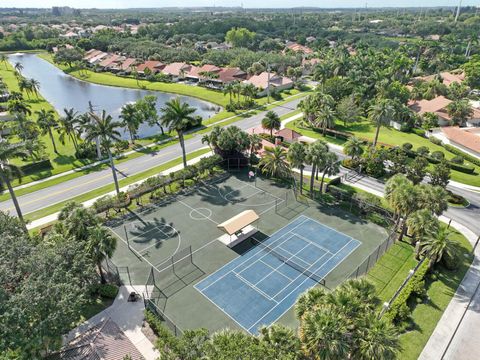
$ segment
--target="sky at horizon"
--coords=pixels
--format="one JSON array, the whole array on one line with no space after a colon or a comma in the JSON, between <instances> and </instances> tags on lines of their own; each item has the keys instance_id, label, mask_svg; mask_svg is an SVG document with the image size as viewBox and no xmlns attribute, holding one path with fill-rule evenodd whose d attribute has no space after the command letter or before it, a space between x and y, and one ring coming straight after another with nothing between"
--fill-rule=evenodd
<instances>
[{"instance_id":1,"label":"sky at horizon","mask_svg":"<svg viewBox=\"0 0 480 360\"><path fill-rule=\"evenodd\" d=\"M423 0L419 2L418 0L338 0L334 1L316 0L266 0L262 2L255 0L177 0L173 1L159 0L138 0L133 2L129 0L22 0L0 0L0 7L8 7L27 8L31 7L44 8L48 8L54 6L68 6L78 8L149 8L172 7L214 6L224 6L229 7L242 5L247 8L284 8L301 7L338 8L365 7L366 3L371 7L421 7L444 6L457 6L460 0ZM480 0L462 0L462 6L480 6Z\"/></svg>"}]
</instances>

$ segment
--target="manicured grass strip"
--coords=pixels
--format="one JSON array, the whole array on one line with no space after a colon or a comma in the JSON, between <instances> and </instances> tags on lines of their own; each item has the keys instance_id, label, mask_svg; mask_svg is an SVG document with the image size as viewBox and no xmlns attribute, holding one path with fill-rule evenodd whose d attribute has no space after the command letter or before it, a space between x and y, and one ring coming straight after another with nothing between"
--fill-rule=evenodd
<instances>
[{"instance_id":1,"label":"manicured grass strip","mask_svg":"<svg viewBox=\"0 0 480 360\"><path fill-rule=\"evenodd\" d=\"M406 133L390 128L382 127L379 137L379 142L399 146L407 142L412 144L414 149L416 149L421 146L425 146L429 148L430 152L439 151L444 153L446 159L452 159L455 155L446 151L443 147L434 144L427 139L413 133ZM352 132L358 137L370 140L374 140L375 128L369 121L364 121L344 127L342 123L337 122L337 130L341 131ZM475 167L475 174L468 174L454 170L451 171L451 179L458 182L475 186L480 186L480 168L465 161L465 165ZM321 133L311 130L296 127L296 122L289 122L286 126L307 136L319 139L324 139L328 142L340 145L344 144L345 140L335 138L331 136L324 137Z\"/></svg>"},{"instance_id":2,"label":"manicured grass strip","mask_svg":"<svg viewBox=\"0 0 480 360\"><path fill-rule=\"evenodd\" d=\"M417 359L430 337L468 269L473 259L471 254L472 246L464 236L452 228L453 234L452 239L456 241L460 252L459 257L460 267L456 270L448 270L439 265L435 272L439 279L435 281L428 280L426 285L428 288L427 292L428 300L421 304L417 304L412 314L412 319L415 325L414 329L400 336L401 344L403 349L399 358L407 360L413 360Z\"/></svg>"},{"instance_id":3,"label":"manicured grass strip","mask_svg":"<svg viewBox=\"0 0 480 360\"><path fill-rule=\"evenodd\" d=\"M73 201L81 203L91 199L97 197L115 190L112 178L112 183L110 184L72 198L67 199L63 202L59 203L53 205L25 215L25 218L30 221L36 220L56 212L60 211L63 206L68 202ZM120 180L119 183L120 187L123 187L159 173L182 163L182 158L177 158L156 167L151 168L147 171L135 174L127 178ZM187 154L187 160L189 160L207 153L210 152L210 149L201 149L194 152Z\"/></svg>"}]
</instances>

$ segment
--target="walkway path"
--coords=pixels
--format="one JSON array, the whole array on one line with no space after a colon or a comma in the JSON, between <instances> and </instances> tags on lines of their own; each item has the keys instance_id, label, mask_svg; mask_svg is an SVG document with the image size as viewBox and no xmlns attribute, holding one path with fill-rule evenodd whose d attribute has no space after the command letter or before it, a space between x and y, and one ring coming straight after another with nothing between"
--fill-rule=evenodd
<instances>
[{"instance_id":1,"label":"walkway path","mask_svg":"<svg viewBox=\"0 0 480 360\"><path fill-rule=\"evenodd\" d=\"M146 360L153 360L158 359L160 355L153 345L141 331L144 317L144 306L143 301L131 302L126 302L131 291L135 291L139 294L139 290L131 286L121 286L116 298L111 306L89 319L68 333L64 338L64 342L68 342L86 331L93 326L105 320L110 319L117 324L124 333L140 352Z\"/></svg>"},{"instance_id":2,"label":"walkway path","mask_svg":"<svg viewBox=\"0 0 480 360\"><path fill-rule=\"evenodd\" d=\"M88 192L98 188L112 183L112 178L111 169L106 169L94 172L18 197L19 204L25 214L30 213ZM129 160L122 163L117 166L119 180L157 166L177 158L181 157L181 148L177 143L159 150L159 152L144 155L135 159ZM233 124L245 130L258 125L267 112L263 111L257 114ZM272 109L280 116L287 114L295 110L302 98L296 98ZM201 141L202 134L197 134L185 141L186 152L190 153L199 149L204 146ZM14 209L11 200L0 202L0 211L9 211L14 215Z\"/></svg>"}]
</instances>

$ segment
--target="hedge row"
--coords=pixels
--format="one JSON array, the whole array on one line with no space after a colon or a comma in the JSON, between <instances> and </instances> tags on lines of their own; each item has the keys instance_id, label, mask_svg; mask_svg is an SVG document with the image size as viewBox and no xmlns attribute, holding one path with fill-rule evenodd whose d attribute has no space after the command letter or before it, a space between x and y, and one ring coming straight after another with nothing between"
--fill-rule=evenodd
<instances>
[{"instance_id":1,"label":"hedge row","mask_svg":"<svg viewBox=\"0 0 480 360\"><path fill-rule=\"evenodd\" d=\"M144 316L146 321L149 325L152 330L159 339L164 343L172 342L176 342L176 337L163 325L161 320L150 310L146 309L144 312Z\"/></svg>"},{"instance_id":2,"label":"hedge row","mask_svg":"<svg viewBox=\"0 0 480 360\"><path fill-rule=\"evenodd\" d=\"M453 154L461 156L466 160L469 162L478 166L480 166L480 159L477 158L453 146L449 144L442 144L443 147L448 151Z\"/></svg>"},{"instance_id":3,"label":"hedge row","mask_svg":"<svg viewBox=\"0 0 480 360\"><path fill-rule=\"evenodd\" d=\"M28 175L39 171L50 170L53 168L51 163L49 159L45 159L37 162L27 164L20 167L21 172L26 175Z\"/></svg>"},{"instance_id":4,"label":"hedge row","mask_svg":"<svg viewBox=\"0 0 480 360\"><path fill-rule=\"evenodd\" d=\"M180 182L183 188L188 180L196 179L201 174L207 171L211 174L214 168L222 162L222 158L218 155L214 155L208 157L202 158L197 164L188 166L175 172L171 172L168 177L160 175L151 177L139 184L130 187L126 193L121 193L115 196L108 195L97 199L93 205L94 210L98 213L107 212L111 209L119 209L124 208L130 205L131 200L137 199L146 194L152 193L161 188L163 188L163 192L166 193L166 187L177 181Z\"/></svg>"},{"instance_id":5,"label":"hedge row","mask_svg":"<svg viewBox=\"0 0 480 360\"><path fill-rule=\"evenodd\" d=\"M407 303L412 295L421 295L425 290L425 283L424 279L426 274L428 270L428 261L424 260L415 273L406 284L392 303L387 311L384 315L384 318L394 323L398 323L404 321L410 314L410 310Z\"/></svg>"}]
</instances>

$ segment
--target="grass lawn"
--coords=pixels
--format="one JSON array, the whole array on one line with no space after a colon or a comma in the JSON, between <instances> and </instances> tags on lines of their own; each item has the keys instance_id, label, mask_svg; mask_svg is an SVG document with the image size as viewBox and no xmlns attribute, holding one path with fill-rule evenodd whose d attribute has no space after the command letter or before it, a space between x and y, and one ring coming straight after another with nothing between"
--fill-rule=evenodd
<instances>
[{"instance_id":1,"label":"grass lawn","mask_svg":"<svg viewBox=\"0 0 480 360\"><path fill-rule=\"evenodd\" d=\"M81 203L115 190L112 178L112 183L108 185L101 187L91 191L66 200L64 201L25 215L25 219L29 221L33 221L54 213L60 211L67 202L73 201ZM135 174L119 181L120 187L123 187L157 174L182 163L182 158L177 158L156 167L151 168L143 172ZM187 154L187 160L189 160L207 153L210 152L210 149L201 149L194 152Z\"/></svg>"},{"instance_id":2,"label":"grass lawn","mask_svg":"<svg viewBox=\"0 0 480 360\"><path fill-rule=\"evenodd\" d=\"M428 300L423 303L416 306L413 311L412 318L414 325L412 329L400 337L402 348L401 359L409 360L413 360L417 359L422 350L436 326L468 269L473 259L471 254L472 246L465 237L458 232L453 230L453 239L457 242L460 254L461 264L457 270L448 270L441 266L438 266L435 272L439 280L433 281L429 278L426 283L427 287Z\"/></svg>"},{"instance_id":3,"label":"grass lawn","mask_svg":"<svg viewBox=\"0 0 480 360\"><path fill-rule=\"evenodd\" d=\"M112 305L114 299L110 299L102 297L98 295L96 295L87 301L87 303L81 308L80 313L81 313L80 318L77 324L73 325L76 326L80 324L94 316L107 308Z\"/></svg>"},{"instance_id":4,"label":"grass lawn","mask_svg":"<svg viewBox=\"0 0 480 360\"><path fill-rule=\"evenodd\" d=\"M437 280L433 280L429 276L426 282L428 300L415 305L411 316L412 324L407 332L401 334L400 339L402 350L399 355L399 359L416 360L423 349L468 269L473 259L471 254L472 246L465 237L455 230L451 229L453 233L452 238L457 243L460 254L461 264L457 270L448 270L439 264L435 270ZM414 258L414 251L413 246L406 242L396 242L379 260L366 276L375 285L378 296L382 302L388 301L403 282L410 270L414 268L417 262ZM464 254L469 254L465 258Z\"/></svg>"},{"instance_id":5,"label":"grass lawn","mask_svg":"<svg viewBox=\"0 0 480 360\"><path fill-rule=\"evenodd\" d=\"M427 139L412 133L406 133L390 128L383 127L380 131L378 142L382 143L399 146L407 142L411 143L415 149L421 146L425 146L429 148L430 152L437 151L442 151L447 159L452 159L455 155L447 151L443 147L434 144ZM375 135L375 128L369 121L364 121L344 127L343 123L337 122L336 130L354 133L357 137L372 141ZM480 186L480 168L465 161L465 165L475 167L476 170L474 174L468 174L453 170L451 172L451 179L458 182L475 186ZM329 142L340 145L344 144L345 140L335 138L331 136L324 137L321 133L308 129L300 128L296 126L296 122L289 122L286 126L312 138L321 138Z\"/></svg>"}]
</instances>

